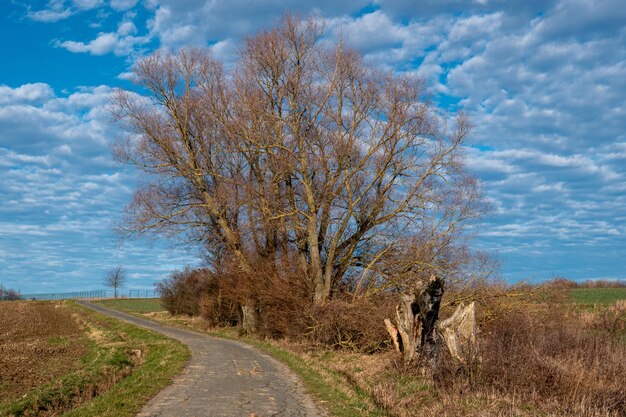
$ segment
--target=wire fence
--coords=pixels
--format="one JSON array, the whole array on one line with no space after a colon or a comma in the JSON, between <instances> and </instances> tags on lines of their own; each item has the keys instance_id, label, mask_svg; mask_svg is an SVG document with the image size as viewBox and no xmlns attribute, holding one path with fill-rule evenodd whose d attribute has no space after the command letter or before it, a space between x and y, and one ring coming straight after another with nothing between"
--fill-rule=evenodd
<instances>
[{"instance_id":1,"label":"wire fence","mask_svg":"<svg viewBox=\"0 0 626 417\"><path fill-rule=\"evenodd\" d=\"M102 290L80 291L74 292L52 293L24 294L20 294L20 298L24 300L55 300L78 299L95 299L116 298L159 298L159 296L155 290L132 289L128 290L119 289L116 294L114 290Z\"/></svg>"}]
</instances>

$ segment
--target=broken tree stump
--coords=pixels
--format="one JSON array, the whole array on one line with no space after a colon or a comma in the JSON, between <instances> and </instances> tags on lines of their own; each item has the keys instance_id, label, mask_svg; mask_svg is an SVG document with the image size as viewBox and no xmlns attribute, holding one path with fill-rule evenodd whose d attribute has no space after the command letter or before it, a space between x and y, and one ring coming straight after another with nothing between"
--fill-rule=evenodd
<instances>
[{"instance_id":1,"label":"broken tree stump","mask_svg":"<svg viewBox=\"0 0 626 417\"><path fill-rule=\"evenodd\" d=\"M418 289L415 300L413 304L413 311L415 315L420 317L421 325L421 338L418 351L420 362L427 364L432 370L436 365L440 347L440 337L436 327L439 316L439 310L444 291L444 284L442 279L433 275L427 284Z\"/></svg>"},{"instance_id":2,"label":"broken tree stump","mask_svg":"<svg viewBox=\"0 0 626 417\"><path fill-rule=\"evenodd\" d=\"M385 319L385 324L397 351L402 352L403 362L407 365L413 362L416 358L421 362L427 362L431 368L435 366L439 351L440 343L440 337L436 328L441 300L444 292L443 279L433 275L427 283L420 283L412 294L402 294L396 309L396 319L397 325L393 325L389 319Z\"/></svg>"},{"instance_id":3,"label":"broken tree stump","mask_svg":"<svg viewBox=\"0 0 626 417\"><path fill-rule=\"evenodd\" d=\"M475 303L473 302L466 306L461 302L452 316L440 322L437 327L452 357L463 364L467 364L472 358L476 351L475 347L476 343L476 332Z\"/></svg>"}]
</instances>

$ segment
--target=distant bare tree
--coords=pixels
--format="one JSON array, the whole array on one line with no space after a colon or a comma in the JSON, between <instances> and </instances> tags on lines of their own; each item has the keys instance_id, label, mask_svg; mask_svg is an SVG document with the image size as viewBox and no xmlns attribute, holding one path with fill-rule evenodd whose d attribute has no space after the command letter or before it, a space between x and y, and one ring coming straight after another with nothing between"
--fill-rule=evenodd
<instances>
[{"instance_id":1,"label":"distant bare tree","mask_svg":"<svg viewBox=\"0 0 626 417\"><path fill-rule=\"evenodd\" d=\"M117 298L118 294L118 289L124 286L126 282L126 273L122 266L116 266L107 272L104 279L104 285L110 288L114 289L114 298Z\"/></svg>"},{"instance_id":2,"label":"distant bare tree","mask_svg":"<svg viewBox=\"0 0 626 417\"><path fill-rule=\"evenodd\" d=\"M153 232L177 235L201 242L218 261L228 260L253 280L265 279L254 272L256 261L280 267L295 258L310 292L312 302L323 303L339 290L363 296L379 289L414 285L416 275L428 278L432 271L455 269L465 260L454 256L463 252L462 226L482 212L478 184L463 168L462 144L470 129L468 119L460 113L449 122L429 103L423 80L417 77L383 72L365 64L359 54L340 44L329 47L320 42L324 30L318 21L286 16L278 26L245 41L238 64L228 71L206 49L187 49L175 54L158 52L140 61L134 70L137 83L152 95L148 98L120 90L116 97L114 114L134 133L114 149L120 161L135 165L146 174L144 184L134 195L124 227L129 234Z\"/></svg>"}]
</instances>

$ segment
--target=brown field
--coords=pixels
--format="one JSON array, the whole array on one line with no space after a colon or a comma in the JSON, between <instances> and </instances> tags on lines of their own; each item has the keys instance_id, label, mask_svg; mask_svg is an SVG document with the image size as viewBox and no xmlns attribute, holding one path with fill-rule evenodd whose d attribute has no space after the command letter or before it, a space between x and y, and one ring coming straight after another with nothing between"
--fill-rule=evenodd
<instances>
[{"instance_id":1,"label":"brown field","mask_svg":"<svg viewBox=\"0 0 626 417\"><path fill-rule=\"evenodd\" d=\"M180 372L189 356L188 350L180 343L159 335L96 313L71 301L50 302L17 301L13 302L0 302L0 416L50 417L68 414L83 417L129 417L135 415L146 401L168 384L173 376Z\"/></svg>"},{"instance_id":2,"label":"brown field","mask_svg":"<svg viewBox=\"0 0 626 417\"><path fill-rule=\"evenodd\" d=\"M61 376L81 367L80 359L86 352L85 340L80 326L73 318L69 310L60 307L56 304L45 302L16 301L0 303L0 402L16 400L37 386L50 382Z\"/></svg>"}]
</instances>

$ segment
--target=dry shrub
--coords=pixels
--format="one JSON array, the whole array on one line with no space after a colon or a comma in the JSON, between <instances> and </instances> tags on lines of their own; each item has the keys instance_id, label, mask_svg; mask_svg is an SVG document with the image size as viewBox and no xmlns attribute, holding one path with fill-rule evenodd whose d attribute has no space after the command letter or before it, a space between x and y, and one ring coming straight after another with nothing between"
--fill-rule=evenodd
<instances>
[{"instance_id":1,"label":"dry shrub","mask_svg":"<svg viewBox=\"0 0 626 417\"><path fill-rule=\"evenodd\" d=\"M297 340L301 338L308 325L312 303L302 279L293 273L278 274L273 271L267 275L263 284L257 291L258 313L258 320L257 331L260 336L277 339L285 337Z\"/></svg>"},{"instance_id":2,"label":"dry shrub","mask_svg":"<svg viewBox=\"0 0 626 417\"><path fill-rule=\"evenodd\" d=\"M383 323L384 317L390 317L394 314L395 301L386 297L375 299L364 298L352 301L338 293L333 300L321 305L315 305L310 295L312 291L307 285L307 280L303 280L294 260L284 262L280 271L272 268L275 263L260 261L253 264L254 274L250 274L226 263L221 264L217 273L210 273L208 278L203 278L199 286L191 277L182 282L194 289L181 292L181 296L199 298L197 310L211 324L238 324L242 317L236 317L237 306L247 303L254 306L256 313L256 334L261 337L274 339L285 338L298 342L334 348L348 348L363 352L374 352L388 347L390 342Z\"/></svg>"},{"instance_id":3,"label":"dry shrub","mask_svg":"<svg viewBox=\"0 0 626 417\"><path fill-rule=\"evenodd\" d=\"M572 280L566 278L560 277L555 277L541 284L543 287L561 289L570 289L579 288L580 284Z\"/></svg>"},{"instance_id":4,"label":"dry shrub","mask_svg":"<svg viewBox=\"0 0 626 417\"><path fill-rule=\"evenodd\" d=\"M213 277L215 284L209 289L198 294L198 312L200 317L205 320L208 327L225 326L235 326L238 322L238 310L237 305L230 300L222 296L222 292L218 277Z\"/></svg>"},{"instance_id":5,"label":"dry shrub","mask_svg":"<svg viewBox=\"0 0 626 417\"><path fill-rule=\"evenodd\" d=\"M394 313L395 302L390 298L373 299L366 298L353 301L338 299L331 300L323 305L314 307L312 311L312 321L307 335L310 341L333 348L345 348L368 353L376 352L389 347L390 341L382 321L387 317L392 317Z\"/></svg>"},{"instance_id":6,"label":"dry shrub","mask_svg":"<svg viewBox=\"0 0 626 417\"><path fill-rule=\"evenodd\" d=\"M445 397L459 397L467 394L487 397L496 395L519 404L528 404L551 415L588 416L626 416L626 387L623 382L626 371L626 345L623 341L606 331L598 331L584 326L578 315L566 311L559 305L521 304L485 324L482 328L480 347L482 362L476 362L464 367L453 366L450 361L442 361L442 365L435 375L435 381Z\"/></svg>"},{"instance_id":7,"label":"dry shrub","mask_svg":"<svg viewBox=\"0 0 626 417\"><path fill-rule=\"evenodd\" d=\"M626 336L626 300L622 299L617 301L614 305L601 311L599 314L592 314L591 324L595 329L608 332L616 336L621 337Z\"/></svg>"},{"instance_id":8,"label":"dry shrub","mask_svg":"<svg viewBox=\"0 0 626 417\"><path fill-rule=\"evenodd\" d=\"M15 301L20 300L23 298L22 297L20 293L21 292L8 288L3 287L0 283L0 301Z\"/></svg>"},{"instance_id":9,"label":"dry shrub","mask_svg":"<svg viewBox=\"0 0 626 417\"><path fill-rule=\"evenodd\" d=\"M577 286L580 288L622 288L626 287L626 280L587 280Z\"/></svg>"},{"instance_id":10,"label":"dry shrub","mask_svg":"<svg viewBox=\"0 0 626 417\"><path fill-rule=\"evenodd\" d=\"M492 321L525 308L529 305L533 305L535 309L540 306L562 304L567 300L567 292L558 286L547 285L538 286L522 283L511 285L497 281L495 282L481 282L475 283L470 287L453 288L448 287L442 301L440 317L445 318L453 314L459 303L477 302L476 317L479 326L483 327Z\"/></svg>"},{"instance_id":11,"label":"dry shrub","mask_svg":"<svg viewBox=\"0 0 626 417\"><path fill-rule=\"evenodd\" d=\"M365 352L372 352L388 347L389 339L383 324L384 318L393 314L394 302L383 297L376 299L359 299L352 301L340 294L335 295L335 298L322 305L315 305L310 295L311 291L297 269L292 269L287 266L280 271L272 270L268 263L259 262L254 269L255 273L252 278L240 271L221 273L219 282L223 283L222 296L234 303L253 302L257 312L257 336L269 338L287 338L294 341L333 348L345 348Z\"/></svg>"},{"instance_id":12,"label":"dry shrub","mask_svg":"<svg viewBox=\"0 0 626 417\"><path fill-rule=\"evenodd\" d=\"M608 280L604 279L596 280L587 280L580 282L561 277L556 277L539 285L545 287L550 287L564 289L587 288L622 288L626 287L626 280Z\"/></svg>"},{"instance_id":13,"label":"dry shrub","mask_svg":"<svg viewBox=\"0 0 626 417\"><path fill-rule=\"evenodd\" d=\"M252 264L252 274L242 270L235 264L224 261L219 266L218 271L215 275L220 289L221 303L234 306L235 318L230 324L241 324L242 316L241 306L245 304L254 307L256 326L256 334L261 337L271 338L296 337L306 327L305 319L312 303L310 299L308 289L295 267L296 263L285 260L283 267L280 271L276 270L275 263L261 259Z\"/></svg>"},{"instance_id":14,"label":"dry shrub","mask_svg":"<svg viewBox=\"0 0 626 417\"><path fill-rule=\"evenodd\" d=\"M202 269L192 269L186 266L183 270L174 272L162 282L157 283L156 290L160 296L164 307L172 314L199 315L199 293L209 289L212 285L210 272Z\"/></svg>"},{"instance_id":15,"label":"dry shrub","mask_svg":"<svg viewBox=\"0 0 626 417\"><path fill-rule=\"evenodd\" d=\"M200 316L207 321L210 326L226 324L232 324L236 319L236 304L221 295L224 284L220 276L207 269L192 269L187 267L182 270L173 272L168 278L157 284L157 290L166 309L172 314L184 314L192 316Z\"/></svg>"}]
</instances>

